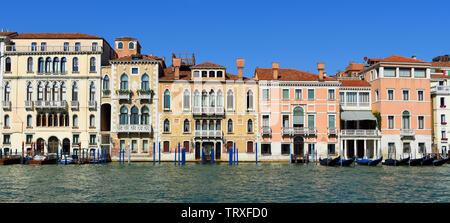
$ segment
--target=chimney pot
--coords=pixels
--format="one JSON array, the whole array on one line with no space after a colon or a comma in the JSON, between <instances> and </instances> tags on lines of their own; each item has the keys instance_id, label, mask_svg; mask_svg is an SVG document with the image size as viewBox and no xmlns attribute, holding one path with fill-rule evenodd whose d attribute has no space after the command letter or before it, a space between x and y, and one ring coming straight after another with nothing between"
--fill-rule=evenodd
<instances>
[{"instance_id":1,"label":"chimney pot","mask_svg":"<svg viewBox=\"0 0 450 223\"><path fill-rule=\"evenodd\" d=\"M279 63L275 62L274 63L273 61L272 66L273 79L276 80L278 79L278 75L279 75L278 71L279 67Z\"/></svg>"},{"instance_id":2,"label":"chimney pot","mask_svg":"<svg viewBox=\"0 0 450 223\"><path fill-rule=\"evenodd\" d=\"M179 74L181 63L181 58L173 58L173 59L172 63L174 68L175 68L175 79L179 79Z\"/></svg>"},{"instance_id":3,"label":"chimney pot","mask_svg":"<svg viewBox=\"0 0 450 223\"><path fill-rule=\"evenodd\" d=\"M325 66L325 64L323 63L317 63L317 66L319 74L319 81L323 81L324 79L324 71L323 73Z\"/></svg>"},{"instance_id":4,"label":"chimney pot","mask_svg":"<svg viewBox=\"0 0 450 223\"><path fill-rule=\"evenodd\" d=\"M241 80L243 77L243 70L245 62L245 59L236 59L236 62L238 70L238 75Z\"/></svg>"},{"instance_id":5,"label":"chimney pot","mask_svg":"<svg viewBox=\"0 0 450 223\"><path fill-rule=\"evenodd\" d=\"M415 54L414 56L413 54L412 59L416 59L417 58Z\"/></svg>"}]
</instances>

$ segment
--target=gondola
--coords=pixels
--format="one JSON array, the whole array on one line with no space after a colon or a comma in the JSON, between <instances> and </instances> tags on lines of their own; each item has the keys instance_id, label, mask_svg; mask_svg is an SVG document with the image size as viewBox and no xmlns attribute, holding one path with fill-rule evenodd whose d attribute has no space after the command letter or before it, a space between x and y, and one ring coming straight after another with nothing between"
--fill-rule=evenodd
<instances>
[{"instance_id":1,"label":"gondola","mask_svg":"<svg viewBox=\"0 0 450 223\"><path fill-rule=\"evenodd\" d=\"M356 159L356 163L360 164L358 165L374 166L378 165L382 160L382 157L378 158L380 159L371 160L367 159Z\"/></svg>"},{"instance_id":2,"label":"gondola","mask_svg":"<svg viewBox=\"0 0 450 223\"><path fill-rule=\"evenodd\" d=\"M342 166L349 166L354 162L354 158L350 158L352 159L340 159L337 164L337 165Z\"/></svg>"},{"instance_id":3,"label":"gondola","mask_svg":"<svg viewBox=\"0 0 450 223\"><path fill-rule=\"evenodd\" d=\"M410 157L402 159L399 161L399 166L402 165L409 165Z\"/></svg>"},{"instance_id":4,"label":"gondola","mask_svg":"<svg viewBox=\"0 0 450 223\"><path fill-rule=\"evenodd\" d=\"M320 157L319 160L320 164L326 166L336 166L338 163L340 159L340 156L337 156L339 157L333 159L329 158L321 159Z\"/></svg>"},{"instance_id":5,"label":"gondola","mask_svg":"<svg viewBox=\"0 0 450 223\"><path fill-rule=\"evenodd\" d=\"M400 165L400 161L395 159L389 158L390 159L386 159L383 163L382 161L382 165L393 166L398 166Z\"/></svg>"},{"instance_id":6,"label":"gondola","mask_svg":"<svg viewBox=\"0 0 450 223\"><path fill-rule=\"evenodd\" d=\"M434 165L432 166L441 166L445 163L450 160L450 158L444 158L446 159L437 160L433 160L432 164Z\"/></svg>"},{"instance_id":7,"label":"gondola","mask_svg":"<svg viewBox=\"0 0 450 223\"><path fill-rule=\"evenodd\" d=\"M417 166L422 164L423 158L418 158L420 159L411 159L409 162L409 166Z\"/></svg>"},{"instance_id":8,"label":"gondola","mask_svg":"<svg viewBox=\"0 0 450 223\"><path fill-rule=\"evenodd\" d=\"M422 162L422 166L429 166L433 165L434 158L432 157L426 157L428 158L424 158Z\"/></svg>"}]
</instances>

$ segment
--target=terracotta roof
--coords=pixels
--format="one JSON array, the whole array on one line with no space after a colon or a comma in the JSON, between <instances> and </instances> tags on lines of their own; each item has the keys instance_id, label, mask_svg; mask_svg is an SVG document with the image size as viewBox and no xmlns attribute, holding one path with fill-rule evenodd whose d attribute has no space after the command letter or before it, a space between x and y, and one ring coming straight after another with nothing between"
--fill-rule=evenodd
<instances>
[{"instance_id":1,"label":"terracotta roof","mask_svg":"<svg viewBox=\"0 0 450 223\"><path fill-rule=\"evenodd\" d=\"M362 71L365 65L366 64L360 64L350 63L345 70L346 71L350 71L350 70L354 71L354 70L358 71Z\"/></svg>"},{"instance_id":2,"label":"terracotta roof","mask_svg":"<svg viewBox=\"0 0 450 223\"><path fill-rule=\"evenodd\" d=\"M196 65L190 67L197 68L225 68L224 66L220 65L210 62L206 62L204 63L203 63Z\"/></svg>"},{"instance_id":3,"label":"terracotta roof","mask_svg":"<svg viewBox=\"0 0 450 223\"><path fill-rule=\"evenodd\" d=\"M122 37L114 39L117 41L118 40L137 40L135 38L129 37Z\"/></svg>"},{"instance_id":4,"label":"terracotta roof","mask_svg":"<svg viewBox=\"0 0 450 223\"><path fill-rule=\"evenodd\" d=\"M0 36L9 36L15 34L17 34L17 32L0 32Z\"/></svg>"},{"instance_id":5,"label":"terracotta roof","mask_svg":"<svg viewBox=\"0 0 450 223\"><path fill-rule=\"evenodd\" d=\"M76 33L23 33L19 35L14 37L14 39L104 39L101 37L86 34Z\"/></svg>"},{"instance_id":6,"label":"terracotta roof","mask_svg":"<svg viewBox=\"0 0 450 223\"><path fill-rule=\"evenodd\" d=\"M369 87L371 86L367 81L363 80L340 80L341 86L356 86L365 87Z\"/></svg>"},{"instance_id":7,"label":"terracotta roof","mask_svg":"<svg viewBox=\"0 0 450 223\"><path fill-rule=\"evenodd\" d=\"M278 80L283 81L317 81L319 80L319 76L315 74L298 70L294 69L278 69ZM273 80L273 77L272 68L256 68L255 71L255 76L257 73L258 80ZM332 77L327 76L323 79L326 81L336 81L336 79Z\"/></svg>"},{"instance_id":8,"label":"terracotta roof","mask_svg":"<svg viewBox=\"0 0 450 223\"><path fill-rule=\"evenodd\" d=\"M450 67L450 62L431 62L431 66L434 67Z\"/></svg>"},{"instance_id":9,"label":"terracotta roof","mask_svg":"<svg viewBox=\"0 0 450 223\"><path fill-rule=\"evenodd\" d=\"M174 75L175 71L174 67L169 67L162 70L164 71L164 75L159 78L159 80L175 80L175 76ZM187 66L181 66L180 69L180 78L177 80L191 80L191 69ZM225 75L225 80L238 80L240 79L238 75L227 73ZM244 77L243 78L244 81L248 80L252 80L251 79Z\"/></svg>"},{"instance_id":10,"label":"terracotta roof","mask_svg":"<svg viewBox=\"0 0 450 223\"><path fill-rule=\"evenodd\" d=\"M416 63L430 63L428 62L419 60L407 57L400 56L396 55L392 55L392 56L382 59L371 58L367 61L376 62L399 62Z\"/></svg>"},{"instance_id":11,"label":"terracotta roof","mask_svg":"<svg viewBox=\"0 0 450 223\"><path fill-rule=\"evenodd\" d=\"M136 55L126 56L114 59L111 61L133 61L135 60L132 58L138 57L142 57L137 60L162 60L161 58L154 56L150 56L142 54L140 55Z\"/></svg>"},{"instance_id":12,"label":"terracotta roof","mask_svg":"<svg viewBox=\"0 0 450 223\"><path fill-rule=\"evenodd\" d=\"M431 74L431 78L448 78L446 79L450 78L450 76L445 76L442 74Z\"/></svg>"}]
</instances>

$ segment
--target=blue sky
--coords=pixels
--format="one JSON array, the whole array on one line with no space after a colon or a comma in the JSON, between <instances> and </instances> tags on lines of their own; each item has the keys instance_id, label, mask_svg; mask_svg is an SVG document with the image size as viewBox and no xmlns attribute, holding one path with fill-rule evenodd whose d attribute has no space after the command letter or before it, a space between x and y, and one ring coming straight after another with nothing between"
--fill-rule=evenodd
<instances>
[{"instance_id":1,"label":"blue sky","mask_svg":"<svg viewBox=\"0 0 450 223\"><path fill-rule=\"evenodd\" d=\"M193 0L175 1L74 1L68 2L60 1L41 1L37 4L30 4L20 1L9 1L6 7L11 10L2 10L0 27L21 33L38 32L79 32L104 37L112 46L116 37L129 36L137 38L143 47L143 53L170 58L172 52L186 53L194 52L198 63L209 61L226 66L228 72L236 74L237 70L235 62L235 58L246 58L244 76L253 76L255 67L270 67L272 62L280 62L280 68L293 68L316 73L316 62L325 62L328 75L334 75L339 69L343 71L350 61L363 62L363 57L376 58L387 57L394 54L405 56L417 55L418 59L431 61L433 57L450 53L450 18L449 14L450 1L386 1L382 0L374 1L268 1L264 0L256 1L233 0L221 1Z\"/></svg>"}]
</instances>

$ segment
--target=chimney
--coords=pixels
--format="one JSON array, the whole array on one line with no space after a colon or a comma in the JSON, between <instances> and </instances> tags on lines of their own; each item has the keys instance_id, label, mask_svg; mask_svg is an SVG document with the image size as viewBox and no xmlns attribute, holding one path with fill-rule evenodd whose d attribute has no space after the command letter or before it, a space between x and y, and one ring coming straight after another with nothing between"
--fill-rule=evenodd
<instances>
[{"instance_id":1,"label":"chimney","mask_svg":"<svg viewBox=\"0 0 450 223\"><path fill-rule=\"evenodd\" d=\"M243 70L245 62L245 59L236 59L237 69L238 67L238 73L239 79L242 79L243 77Z\"/></svg>"},{"instance_id":2,"label":"chimney","mask_svg":"<svg viewBox=\"0 0 450 223\"><path fill-rule=\"evenodd\" d=\"M415 54L414 56L413 54L412 59L416 59L417 58Z\"/></svg>"},{"instance_id":3,"label":"chimney","mask_svg":"<svg viewBox=\"0 0 450 223\"><path fill-rule=\"evenodd\" d=\"M273 79L276 80L278 79L278 75L279 75L278 71L279 67L279 63L275 62L274 63L273 61L272 66Z\"/></svg>"},{"instance_id":4,"label":"chimney","mask_svg":"<svg viewBox=\"0 0 450 223\"><path fill-rule=\"evenodd\" d=\"M324 63L317 63L317 66L319 74L319 81L323 81L324 79L324 71L323 73L325 65Z\"/></svg>"},{"instance_id":5,"label":"chimney","mask_svg":"<svg viewBox=\"0 0 450 223\"><path fill-rule=\"evenodd\" d=\"M181 58L173 58L172 64L175 69L175 79L179 79L180 68L181 64Z\"/></svg>"}]
</instances>

